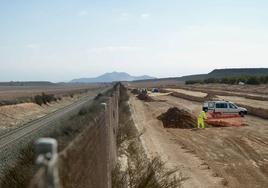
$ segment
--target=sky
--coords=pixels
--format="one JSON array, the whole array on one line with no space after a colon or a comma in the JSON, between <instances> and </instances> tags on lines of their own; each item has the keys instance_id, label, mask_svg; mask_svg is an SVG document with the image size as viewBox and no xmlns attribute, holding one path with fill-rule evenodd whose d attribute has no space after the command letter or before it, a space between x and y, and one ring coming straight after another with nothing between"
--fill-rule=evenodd
<instances>
[{"instance_id":1,"label":"sky","mask_svg":"<svg viewBox=\"0 0 268 188\"><path fill-rule=\"evenodd\" d=\"M128 73L132 75L147 75L159 77L171 77L192 74L207 73L217 68L233 68L268 67L268 0L145 0L130 0L126 1L118 0L22 0L0 0L0 81L15 81L44 80L56 82L68 81L74 78L87 77L94 77L107 72L119 71Z\"/></svg>"}]
</instances>

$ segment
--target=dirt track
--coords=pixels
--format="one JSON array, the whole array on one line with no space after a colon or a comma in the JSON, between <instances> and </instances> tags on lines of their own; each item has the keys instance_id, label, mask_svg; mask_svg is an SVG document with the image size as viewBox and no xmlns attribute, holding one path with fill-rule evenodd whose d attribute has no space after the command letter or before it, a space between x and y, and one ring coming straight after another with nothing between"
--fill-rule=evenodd
<instances>
[{"instance_id":1,"label":"dirt track","mask_svg":"<svg viewBox=\"0 0 268 188\"><path fill-rule=\"evenodd\" d=\"M260 108L260 107L264 109L268 109L268 101L264 101L249 99L243 98L245 97L229 96L218 96L219 98L223 98L222 99L231 101L237 103L244 105L252 106L252 107L256 108Z\"/></svg>"},{"instance_id":2,"label":"dirt track","mask_svg":"<svg viewBox=\"0 0 268 188\"><path fill-rule=\"evenodd\" d=\"M193 84L195 85L179 86L179 88L182 88L193 91L208 92L208 91L211 92L222 93L222 95L229 95L242 96L261 97L267 97L268 91L268 86L267 84L259 85L236 85L218 84Z\"/></svg>"},{"instance_id":3,"label":"dirt track","mask_svg":"<svg viewBox=\"0 0 268 188\"><path fill-rule=\"evenodd\" d=\"M193 96L200 97L204 97L208 94L206 93L197 91L193 91L182 89L177 89L167 88L169 89L165 89L172 92L174 92L172 91L182 93Z\"/></svg>"},{"instance_id":4,"label":"dirt track","mask_svg":"<svg viewBox=\"0 0 268 188\"><path fill-rule=\"evenodd\" d=\"M257 187L261 188L268 187L268 121L263 119L251 116L247 116L244 121L250 126L242 127L214 128L208 128L205 130L198 130L196 131L184 129L164 129L161 122L155 118L166 110L172 106L189 109L192 113L197 114L201 108L201 103L194 102L170 96L161 95L161 96L154 95L154 98L159 100L155 102L144 103L131 96L130 102L134 121L140 131L145 127L145 132L142 138L143 143L149 156L160 155L166 161L169 167L179 167L183 174L191 178L185 182L184 187L220 187L224 186L231 187L249 187L247 188Z\"/></svg>"},{"instance_id":5,"label":"dirt track","mask_svg":"<svg viewBox=\"0 0 268 188\"><path fill-rule=\"evenodd\" d=\"M259 108L268 109L268 101L264 101L258 100L250 99L243 97L236 96L216 95L218 98L231 101L240 104L250 106L255 108ZM191 96L196 97L204 97L208 94L207 93L198 91L192 91L184 89L169 89L169 88L165 90L172 92L176 92Z\"/></svg>"}]
</instances>

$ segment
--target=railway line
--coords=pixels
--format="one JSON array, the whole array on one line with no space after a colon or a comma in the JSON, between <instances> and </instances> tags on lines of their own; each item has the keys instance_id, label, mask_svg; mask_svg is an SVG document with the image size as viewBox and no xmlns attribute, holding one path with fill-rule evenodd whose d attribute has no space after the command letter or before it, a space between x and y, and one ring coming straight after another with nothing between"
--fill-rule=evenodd
<instances>
[{"instance_id":1,"label":"railway line","mask_svg":"<svg viewBox=\"0 0 268 188\"><path fill-rule=\"evenodd\" d=\"M78 101L75 102L70 105L66 106L51 113L45 116L38 119L32 121L18 128L12 130L8 132L1 136L0 137L0 150L2 149L1 148L5 147L14 142L16 142L24 137L28 136L30 134L34 134L36 130L37 131L41 129L47 128L54 125L50 123L58 119L66 114L76 110L80 108L87 102L88 102L94 98L92 97L84 97Z\"/></svg>"},{"instance_id":2,"label":"railway line","mask_svg":"<svg viewBox=\"0 0 268 188\"><path fill-rule=\"evenodd\" d=\"M36 119L21 126L17 128L11 130L1 135L0 136L0 179L7 169L14 165L19 157L22 149L24 148L38 138L48 134L60 125L60 122L69 118L74 115L76 115L83 106L88 106L92 103L95 96L86 96L82 98L71 104L59 109L40 118ZM107 91L111 87L108 87L101 90L102 93Z\"/></svg>"}]
</instances>

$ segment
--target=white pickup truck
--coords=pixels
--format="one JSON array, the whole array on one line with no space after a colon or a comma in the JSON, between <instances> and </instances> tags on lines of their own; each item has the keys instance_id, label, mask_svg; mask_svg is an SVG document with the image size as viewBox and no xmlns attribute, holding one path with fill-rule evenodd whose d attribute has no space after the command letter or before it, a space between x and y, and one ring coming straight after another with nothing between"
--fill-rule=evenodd
<instances>
[{"instance_id":1,"label":"white pickup truck","mask_svg":"<svg viewBox=\"0 0 268 188\"><path fill-rule=\"evenodd\" d=\"M247 109L242 107L239 107L233 103L228 101L222 101L218 100L220 101L208 101L204 102L203 106L203 110L206 112L210 111L211 112L227 114L239 114L242 118L246 113L247 115Z\"/></svg>"}]
</instances>

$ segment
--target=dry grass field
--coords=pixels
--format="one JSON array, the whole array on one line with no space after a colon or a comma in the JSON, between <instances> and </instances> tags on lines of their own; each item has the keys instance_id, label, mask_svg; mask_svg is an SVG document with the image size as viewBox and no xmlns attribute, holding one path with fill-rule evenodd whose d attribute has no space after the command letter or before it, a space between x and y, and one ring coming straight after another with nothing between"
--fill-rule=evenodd
<instances>
[{"instance_id":1,"label":"dry grass field","mask_svg":"<svg viewBox=\"0 0 268 188\"><path fill-rule=\"evenodd\" d=\"M62 108L75 102L83 97L91 97L95 96L104 89L107 85L101 84L89 84L87 85L65 85L41 86L0 86L0 104L2 100L2 105L0 105L0 133L8 130L14 128L21 126L33 120L44 116L58 109ZM32 99L35 95L39 95L43 92L47 94L52 94L60 98L60 100L51 102L41 106L33 102Z\"/></svg>"},{"instance_id":2,"label":"dry grass field","mask_svg":"<svg viewBox=\"0 0 268 188\"><path fill-rule=\"evenodd\" d=\"M106 84L82 84L80 85L76 84L55 84L57 85L37 86L0 86L0 102L3 101L25 100L29 99L43 92L47 94L53 94L59 96L66 96L71 94L80 93L81 93L98 88L106 87L108 85Z\"/></svg>"}]
</instances>

